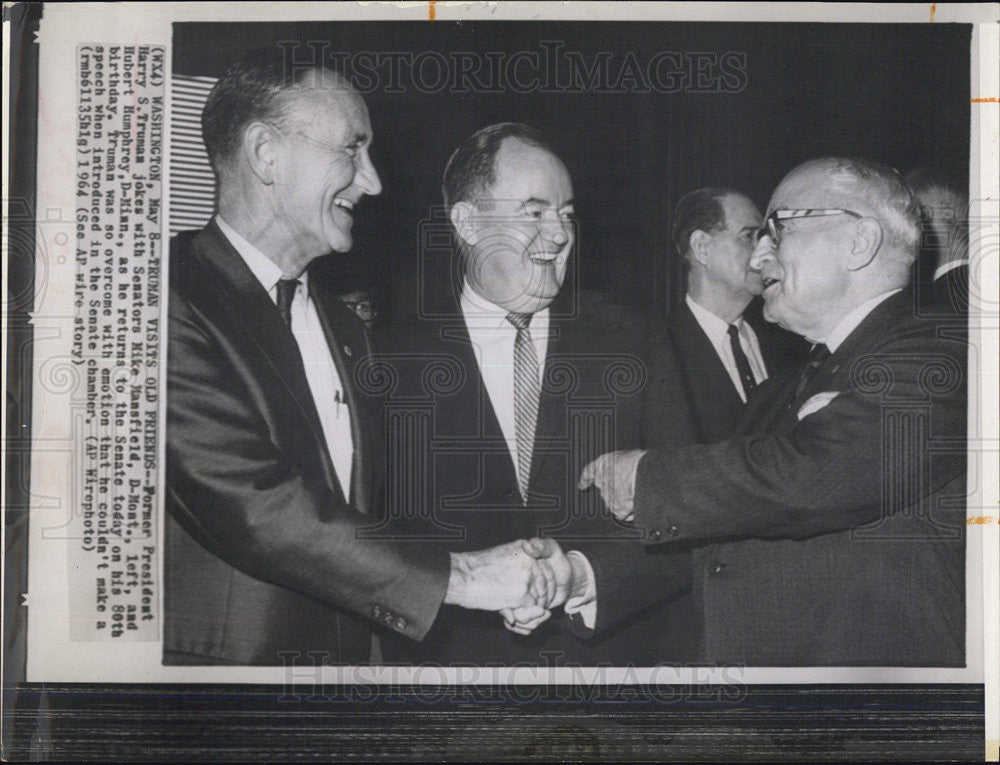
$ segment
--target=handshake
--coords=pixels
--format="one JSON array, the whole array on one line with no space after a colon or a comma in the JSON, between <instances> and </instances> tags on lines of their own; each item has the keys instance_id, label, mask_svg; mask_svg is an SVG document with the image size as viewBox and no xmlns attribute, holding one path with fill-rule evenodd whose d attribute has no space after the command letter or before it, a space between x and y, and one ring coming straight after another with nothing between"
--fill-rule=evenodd
<instances>
[{"instance_id":1,"label":"handshake","mask_svg":"<svg viewBox=\"0 0 1000 765\"><path fill-rule=\"evenodd\" d=\"M445 603L476 609L500 612L508 629L519 634L529 634L551 616L551 609L564 604L569 597L581 595L587 584L586 564L579 561L576 556L567 556L553 539L520 540L481 551L451 554L451 570Z\"/></svg>"},{"instance_id":2,"label":"handshake","mask_svg":"<svg viewBox=\"0 0 1000 765\"><path fill-rule=\"evenodd\" d=\"M451 553L451 572L444 602L468 608L501 612L507 629L520 634L529 634L551 616L551 609L562 605L572 598L577 606L586 605L590 580L589 562L579 553L566 555L555 540L535 538L530 540L520 540L484 550L466 553ZM586 466L582 472L577 489L596 487L609 510L619 520L632 521L637 470L645 451L631 450L604 454Z\"/></svg>"}]
</instances>

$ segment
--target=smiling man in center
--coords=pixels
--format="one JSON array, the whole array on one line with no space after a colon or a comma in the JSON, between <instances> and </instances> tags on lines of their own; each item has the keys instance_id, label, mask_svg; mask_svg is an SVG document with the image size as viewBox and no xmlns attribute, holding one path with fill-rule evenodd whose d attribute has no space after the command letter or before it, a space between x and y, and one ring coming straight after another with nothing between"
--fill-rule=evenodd
<instances>
[{"instance_id":1,"label":"smiling man in center","mask_svg":"<svg viewBox=\"0 0 1000 765\"><path fill-rule=\"evenodd\" d=\"M638 445L642 394L647 376L642 361L642 323L623 309L575 288L570 267L575 247L574 191L569 171L541 132L521 123L499 123L474 133L452 154L444 173L443 196L461 264L461 279L434 287L450 301L391 333L385 345L398 382L386 405L398 417L390 428L390 487L425 486L426 533L447 541L452 550L473 550L504 543L525 534L555 539L552 567L570 579L549 607L568 601L570 612L582 592L570 592L570 584L586 585L589 565L599 581L631 572L629 592L655 603L671 559L642 549L635 534L600 511L596 500L574 490L578 469L606 449ZM657 606L629 622L629 626L605 640L584 644L573 637L564 612L544 623L519 621L523 615L507 610L507 631L495 615L445 607L424 641L383 643L386 658L421 662L529 664L576 663L650 664L675 658L667 641L674 632ZM608 614L632 608L631 596L606 605ZM434 371L452 369L447 378Z\"/></svg>"}]
</instances>

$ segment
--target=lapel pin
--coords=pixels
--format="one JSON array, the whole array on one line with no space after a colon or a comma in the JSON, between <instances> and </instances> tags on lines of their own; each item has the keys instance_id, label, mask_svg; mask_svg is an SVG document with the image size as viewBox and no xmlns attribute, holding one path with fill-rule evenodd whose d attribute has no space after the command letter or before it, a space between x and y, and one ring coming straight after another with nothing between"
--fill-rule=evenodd
<instances>
[{"instance_id":1,"label":"lapel pin","mask_svg":"<svg viewBox=\"0 0 1000 765\"><path fill-rule=\"evenodd\" d=\"M352 356L352 352L350 347L346 345L342 347L344 352L348 357Z\"/></svg>"}]
</instances>

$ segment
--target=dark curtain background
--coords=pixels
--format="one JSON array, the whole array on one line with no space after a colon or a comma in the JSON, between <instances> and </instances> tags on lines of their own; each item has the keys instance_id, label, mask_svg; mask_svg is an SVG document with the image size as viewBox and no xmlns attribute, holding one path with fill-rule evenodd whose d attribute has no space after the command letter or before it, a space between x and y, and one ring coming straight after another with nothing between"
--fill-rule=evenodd
<instances>
[{"instance_id":1,"label":"dark curtain background","mask_svg":"<svg viewBox=\"0 0 1000 765\"><path fill-rule=\"evenodd\" d=\"M588 64L608 54L613 78L630 50L642 67L659 52L745 54L744 87L737 92L539 92L423 92L404 76L400 93L377 87L365 93L374 129L373 159L384 183L382 195L363 204L356 213L354 251L319 265L324 278L369 285L380 299L383 314L406 315L446 285L447 265L420 269L421 252L442 243L427 234L442 231L444 221L433 217L432 208L440 203L440 178L448 156L462 139L482 126L498 121L523 120L546 129L571 171L580 222L575 276L579 284L646 311L664 312L680 295L679 267L667 244L671 210L678 197L699 186L724 185L743 191L763 209L774 186L797 163L820 155L845 154L876 158L905 172L918 166L929 167L966 192L969 143L969 63L971 25L743 23L436 22L352 23L176 24L174 30L174 70L181 74L219 76L231 60L250 49L290 40L325 45L325 53L467 51L509 57L519 51L542 54L544 44L579 53ZM297 54L308 59L313 49L302 45ZM432 83L437 71L428 63L427 78Z\"/></svg>"}]
</instances>

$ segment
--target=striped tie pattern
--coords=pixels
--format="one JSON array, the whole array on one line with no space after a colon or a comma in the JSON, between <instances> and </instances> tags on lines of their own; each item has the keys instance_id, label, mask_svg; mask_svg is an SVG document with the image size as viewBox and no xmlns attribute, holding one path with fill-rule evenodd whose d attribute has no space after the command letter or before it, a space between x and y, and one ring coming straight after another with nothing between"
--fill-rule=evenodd
<instances>
[{"instance_id":1,"label":"striped tie pattern","mask_svg":"<svg viewBox=\"0 0 1000 765\"><path fill-rule=\"evenodd\" d=\"M515 429L518 471L518 483L523 502L527 503L532 454L540 395L539 366L537 354L528 327L532 318L531 314L509 313L506 318L517 329L514 346L514 385Z\"/></svg>"}]
</instances>

